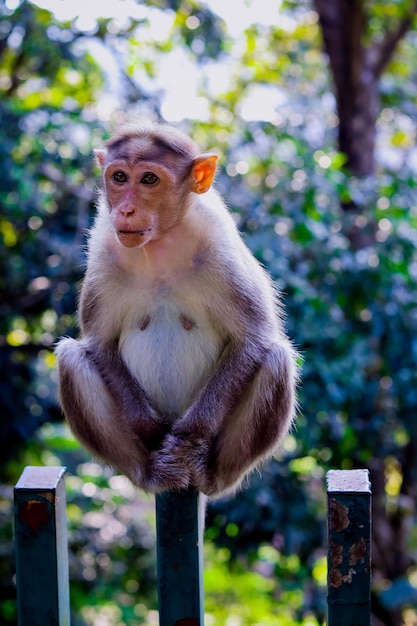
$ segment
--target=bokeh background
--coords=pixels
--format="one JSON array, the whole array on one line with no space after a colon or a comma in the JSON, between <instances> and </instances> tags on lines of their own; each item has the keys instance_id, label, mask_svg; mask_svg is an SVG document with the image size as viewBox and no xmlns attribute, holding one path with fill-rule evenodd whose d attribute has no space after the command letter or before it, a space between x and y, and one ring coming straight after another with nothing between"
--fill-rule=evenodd
<instances>
[{"instance_id":1,"label":"bokeh background","mask_svg":"<svg viewBox=\"0 0 417 626\"><path fill-rule=\"evenodd\" d=\"M234 498L215 502L209 507L206 534L206 626L323 625L326 612L326 539L325 476L328 469L369 468L373 493L373 565L372 626L417 626L417 183L417 4L415 0L302 0L296 1L104 0L100 2L0 0L0 624L10 626L17 624L12 532L12 489L25 464L65 464L67 470L72 626L157 625L154 518L153 500L86 454L68 432L57 404L54 344L61 335L77 335L76 300L85 265L86 230L94 217L97 174L92 156L117 122L139 115L172 123L192 135L204 150L217 149L221 155L217 184L255 256L268 268L285 296L287 331L304 356L298 423L275 459Z\"/></svg>"}]
</instances>

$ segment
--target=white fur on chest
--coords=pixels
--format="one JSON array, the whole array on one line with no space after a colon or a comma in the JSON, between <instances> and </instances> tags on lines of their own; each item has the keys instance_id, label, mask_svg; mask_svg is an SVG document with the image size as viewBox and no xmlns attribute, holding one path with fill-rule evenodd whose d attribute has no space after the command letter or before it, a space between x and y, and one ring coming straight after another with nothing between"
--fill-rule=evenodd
<instances>
[{"instance_id":1,"label":"white fur on chest","mask_svg":"<svg viewBox=\"0 0 417 626\"><path fill-rule=\"evenodd\" d=\"M177 303L166 301L145 314L121 334L119 345L123 359L133 376L138 380L154 407L166 417L173 419L183 414L205 383L212 372L223 348L223 342L210 324L208 318L201 312L198 316L183 311Z\"/></svg>"}]
</instances>

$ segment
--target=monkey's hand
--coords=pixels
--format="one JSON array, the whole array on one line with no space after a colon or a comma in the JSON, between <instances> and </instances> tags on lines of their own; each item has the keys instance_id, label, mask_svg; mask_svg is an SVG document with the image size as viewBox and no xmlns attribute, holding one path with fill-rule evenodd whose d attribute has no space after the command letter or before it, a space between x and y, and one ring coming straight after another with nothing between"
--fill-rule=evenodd
<instances>
[{"instance_id":1,"label":"monkey's hand","mask_svg":"<svg viewBox=\"0 0 417 626\"><path fill-rule=\"evenodd\" d=\"M187 460L184 455L185 451L181 444L182 442L171 434L167 434L160 449L151 453L147 469L147 480L152 490L156 491L168 489L183 489L189 487L191 480L191 474L187 464Z\"/></svg>"},{"instance_id":2,"label":"monkey's hand","mask_svg":"<svg viewBox=\"0 0 417 626\"><path fill-rule=\"evenodd\" d=\"M95 341L89 341L86 345L86 355L91 364L97 369L115 406L120 414L120 419L123 420L138 441L139 445L144 445L147 450L155 450L161 446L164 437L171 427L150 404L138 382L132 376L122 360L117 350L99 344Z\"/></svg>"},{"instance_id":3,"label":"monkey's hand","mask_svg":"<svg viewBox=\"0 0 417 626\"><path fill-rule=\"evenodd\" d=\"M202 436L183 435L177 436L171 434L167 435L161 448L156 454L156 465L162 473L164 469L168 468L170 479L174 478L174 482L168 488L183 488L185 485L181 483L181 477L187 477L187 486L191 485L207 495L213 495L218 491L211 467L213 459L212 446L209 440Z\"/></svg>"}]
</instances>

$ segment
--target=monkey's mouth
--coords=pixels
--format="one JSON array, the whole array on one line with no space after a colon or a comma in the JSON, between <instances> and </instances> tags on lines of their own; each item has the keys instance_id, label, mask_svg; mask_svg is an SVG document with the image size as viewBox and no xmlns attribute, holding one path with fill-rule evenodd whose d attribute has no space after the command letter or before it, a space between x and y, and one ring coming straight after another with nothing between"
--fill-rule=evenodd
<instances>
[{"instance_id":1,"label":"monkey's mouth","mask_svg":"<svg viewBox=\"0 0 417 626\"><path fill-rule=\"evenodd\" d=\"M152 228L137 230L117 230L117 236L121 244L126 247L135 247L143 245L149 241L150 235Z\"/></svg>"}]
</instances>

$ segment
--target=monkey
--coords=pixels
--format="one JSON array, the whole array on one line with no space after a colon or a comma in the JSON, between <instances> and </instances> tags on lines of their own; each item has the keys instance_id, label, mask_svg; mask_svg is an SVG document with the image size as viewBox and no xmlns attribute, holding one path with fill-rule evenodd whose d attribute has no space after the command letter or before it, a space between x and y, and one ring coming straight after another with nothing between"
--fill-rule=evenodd
<instances>
[{"instance_id":1,"label":"monkey","mask_svg":"<svg viewBox=\"0 0 417 626\"><path fill-rule=\"evenodd\" d=\"M152 493L192 488L212 497L235 492L249 473L272 456L294 422L297 402L298 353L284 331L282 298L263 266L258 262L247 247L228 208L213 185L218 155L202 152L194 140L170 125L141 120L122 124L94 155L102 176L96 215L87 242L87 264L78 306L80 338L61 337L56 347L60 403L72 432L89 451L126 475L137 486Z\"/></svg>"}]
</instances>

